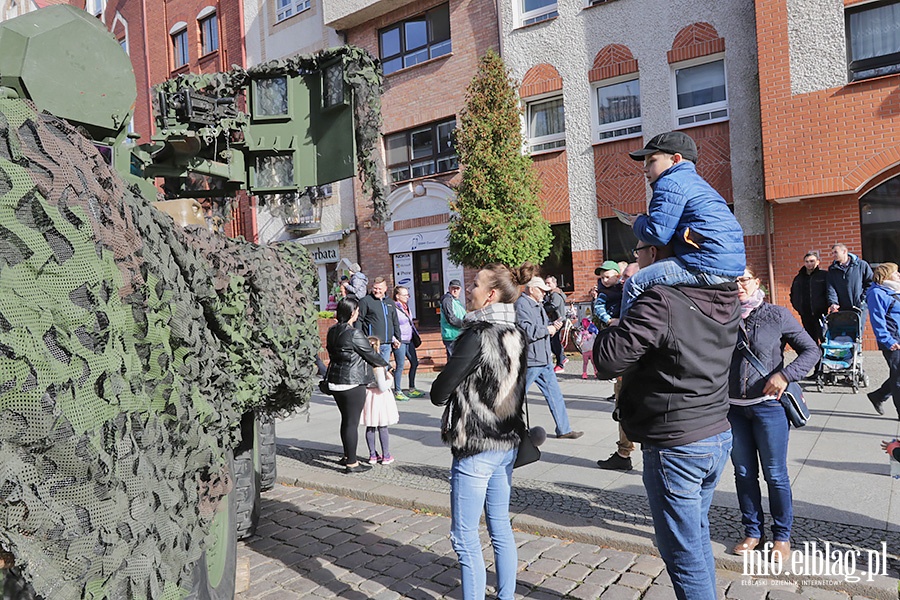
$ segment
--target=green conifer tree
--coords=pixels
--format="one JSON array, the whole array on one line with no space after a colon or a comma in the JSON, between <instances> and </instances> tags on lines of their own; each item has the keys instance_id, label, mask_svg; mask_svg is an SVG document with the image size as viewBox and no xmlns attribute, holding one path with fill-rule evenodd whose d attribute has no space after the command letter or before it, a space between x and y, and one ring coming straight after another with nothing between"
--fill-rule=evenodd
<instances>
[{"instance_id":1,"label":"green conifer tree","mask_svg":"<svg viewBox=\"0 0 900 600\"><path fill-rule=\"evenodd\" d=\"M539 182L530 157L522 153L523 144L517 91L502 58L491 49L482 59L477 73L467 88L466 102L454 137L462 171L462 180L456 189L457 197L452 207L455 212L449 226L449 257L456 263L476 268L492 262L498 262L515 268L527 260L539 265L549 253L552 237L549 222L542 216L539 195Z\"/></svg>"}]
</instances>

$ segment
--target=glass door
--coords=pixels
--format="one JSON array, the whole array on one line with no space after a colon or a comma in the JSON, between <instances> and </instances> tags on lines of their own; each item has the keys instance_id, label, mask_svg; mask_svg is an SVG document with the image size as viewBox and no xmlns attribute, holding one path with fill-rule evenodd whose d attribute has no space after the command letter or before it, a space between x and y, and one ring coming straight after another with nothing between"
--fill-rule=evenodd
<instances>
[{"instance_id":1,"label":"glass door","mask_svg":"<svg viewBox=\"0 0 900 600\"><path fill-rule=\"evenodd\" d=\"M442 267L442 257L441 250L414 252L414 270L417 313L420 328L427 328L440 327L440 302L443 295L446 291L443 280Z\"/></svg>"}]
</instances>

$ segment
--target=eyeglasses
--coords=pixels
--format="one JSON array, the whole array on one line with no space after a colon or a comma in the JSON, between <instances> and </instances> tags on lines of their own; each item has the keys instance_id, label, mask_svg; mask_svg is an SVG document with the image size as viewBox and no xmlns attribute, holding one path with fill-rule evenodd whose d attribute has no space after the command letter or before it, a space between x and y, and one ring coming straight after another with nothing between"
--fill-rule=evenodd
<instances>
[{"instance_id":1,"label":"eyeglasses","mask_svg":"<svg viewBox=\"0 0 900 600\"><path fill-rule=\"evenodd\" d=\"M653 246L649 245L646 245L644 246L639 246L632 249L632 252L633 256L637 257L638 256L640 251L649 248Z\"/></svg>"},{"instance_id":2,"label":"eyeglasses","mask_svg":"<svg viewBox=\"0 0 900 600\"><path fill-rule=\"evenodd\" d=\"M736 282L740 285L744 285L751 281L757 279L754 277L750 277L744 276L746 277L740 277L736 279Z\"/></svg>"}]
</instances>

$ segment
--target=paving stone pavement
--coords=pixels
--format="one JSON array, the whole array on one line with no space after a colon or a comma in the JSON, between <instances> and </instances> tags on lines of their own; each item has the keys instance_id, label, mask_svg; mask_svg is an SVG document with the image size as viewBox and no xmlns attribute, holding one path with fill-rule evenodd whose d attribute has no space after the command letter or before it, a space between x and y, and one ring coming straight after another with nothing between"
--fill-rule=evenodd
<instances>
[{"instance_id":1,"label":"paving stone pavement","mask_svg":"<svg viewBox=\"0 0 900 600\"><path fill-rule=\"evenodd\" d=\"M256 535L239 545L239 563L249 566L249 588L236 594L236 600L273 600L303 598L343 598L354 600L461 598L458 563L449 541L449 517L387 506L323 492L278 484L264 495L260 525ZM516 598L551 599L562 598L615 600L622 599L669 600L675 597L663 564L659 557L516 531L519 563ZM748 578L739 573L720 569L717 575L720 598L730 600L848 599L852 596L834 590L804 586L802 582ZM482 534L488 570L488 597L493 591L492 555L486 532ZM865 600L865 596L853 596L853 600Z\"/></svg>"}]
</instances>

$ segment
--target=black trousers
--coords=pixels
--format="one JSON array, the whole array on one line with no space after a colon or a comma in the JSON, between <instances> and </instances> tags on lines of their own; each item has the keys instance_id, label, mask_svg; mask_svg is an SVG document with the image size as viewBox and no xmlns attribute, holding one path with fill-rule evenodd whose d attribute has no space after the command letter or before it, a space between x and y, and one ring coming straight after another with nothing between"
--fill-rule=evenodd
<instances>
[{"instance_id":1,"label":"black trousers","mask_svg":"<svg viewBox=\"0 0 900 600\"><path fill-rule=\"evenodd\" d=\"M349 464L357 463L358 459L357 453L359 424L366 397L366 385L361 385L345 391L334 391L335 401L341 414L340 435L344 454Z\"/></svg>"},{"instance_id":2,"label":"black trousers","mask_svg":"<svg viewBox=\"0 0 900 600\"><path fill-rule=\"evenodd\" d=\"M821 321L819 317L808 314L801 314L801 318L802 326L810 336L817 344L821 344L824 340L823 335Z\"/></svg>"}]
</instances>

